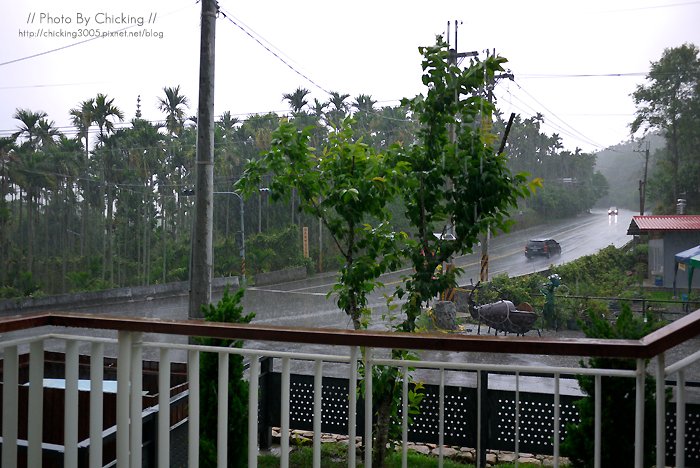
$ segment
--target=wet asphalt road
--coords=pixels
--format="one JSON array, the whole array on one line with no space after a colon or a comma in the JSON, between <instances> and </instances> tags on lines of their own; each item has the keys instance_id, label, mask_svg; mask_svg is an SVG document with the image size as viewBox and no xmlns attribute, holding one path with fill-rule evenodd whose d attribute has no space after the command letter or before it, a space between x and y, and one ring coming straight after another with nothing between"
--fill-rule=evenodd
<instances>
[{"instance_id":1,"label":"wet asphalt road","mask_svg":"<svg viewBox=\"0 0 700 468\"><path fill-rule=\"evenodd\" d=\"M611 244L620 247L632 239L626 232L634 213L622 210L618 216L608 216L606 211L595 211L572 220L552 222L548 225L508 234L500 234L489 239L490 276L506 272L512 277L546 269L552 264L559 264L593 253ZM327 295L335 280L335 273L326 273L298 281L263 287L248 287L244 297L244 310L255 313L254 323L296 327L352 329L352 321L335 305L335 300ZM106 305L96 308L74 310L101 314L174 319L187 319L188 296L178 296L150 301ZM436 353L423 358L455 358L477 363L538 364L578 367L579 357L569 357L471 353L467 355L443 356ZM408 270L383 276L384 290L375 292L369 301L373 311L373 329L385 329L387 308L382 294L391 292ZM562 245L562 254L551 258L525 259L523 251L527 239L538 237L552 237ZM466 284L478 278L480 265L480 247L474 254L457 257L456 264L465 270L459 284ZM261 343L247 342L246 347L255 348L327 353L327 348L310 346L284 346L274 343ZM448 383L470 384L475 379L473 374L449 373ZM697 350L699 346L697 340L671 353L666 362L673 362L676 356ZM181 337L147 336L143 341L185 342ZM533 390L548 391L550 384L538 378ZM580 332L566 331L548 335L560 337L582 336ZM146 349L146 359L157 359L157 350ZM348 350L338 346L334 353L348 355ZM700 369L694 369L692 374L700 381ZM490 385L498 387L500 378L494 378ZM89 345L85 344L79 351L89 353ZM116 354L116 349L106 348L107 355ZM338 375L347 375L340 365L337 370ZM294 371L304 371L305 366L300 363ZM174 359L185 361L184 352ZM509 388L514 384L509 381L501 383ZM103 336L116 336L106 331ZM569 388L565 384L562 391Z\"/></svg>"}]
</instances>

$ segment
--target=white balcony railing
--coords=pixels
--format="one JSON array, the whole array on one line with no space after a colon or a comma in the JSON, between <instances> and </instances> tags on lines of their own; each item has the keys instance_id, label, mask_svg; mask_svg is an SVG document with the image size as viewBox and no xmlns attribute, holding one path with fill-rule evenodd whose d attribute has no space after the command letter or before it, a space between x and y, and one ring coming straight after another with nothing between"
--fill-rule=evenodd
<instances>
[{"instance_id":1,"label":"white balcony railing","mask_svg":"<svg viewBox=\"0 0 700 468\"><path fill-rule=\"evenodd\" d=\"M644 382L649 358L653 361L658 395L665 395L665 378L676 375L675 466L683 466L686 453L686 370L697 366L700 355L693 347L674 363L666 363L666 351L693 342L700 334L700 309L639 340L605 340L413 334L266 327L247 325L109 317L80 314L49 313L0 319L2 358L2 467L43 465L49 450L59 454L63 466L107 466L132 467L144 465L144 418L154 416L155 434L170 434L175 427L185 428L172 413L177 396L171 394L172 380L171 364L186 359L187 412L183 413L187 431L187 456L177 455L182 446L173 447L170 437L157 437L155 458L159 467L178 466L181 462L196 468L199 458L199 354L216 353L219 359L218 404L218 465L226 467L227 427L226 415L228 358L233 354L243 355L250 364L247 375L249 383L248 466L257 466L260 358L271 357L281 363L280 420L281 434L288 434L290 427L290 384L292 364L299 362L313 363L313 432L321 434L323 413L323 377L328 369L342 369L351 383L358 380L358 362L363 359L366 370L378 365L395 366L405 375L410 367L436 373L438 389L438 432L439 462L442 467L445 432L445 391L448 374L469 373L476 375L477 415L481 415L481 372L514 374L514 448L517 455L521 438L521 384L524 374L548 378L553 387L552 435L554 466L559 466L561 376L590 374L595 380L595 466L600 466L605 421L601 420L601 380L612 375L636 380L635 438L628 443L635 444L635 467L649 466L652 460L643 460L644 420ZM637 370L471 363L467 353L462 360L454 358L454 354L475 352L541 355L618 357L636 359ZM64 420L51 423L63 425L62 442L43 440L47 410L45 380L46 351L57 350L64 352ZM363 416L365 437L364 466L371 467L372 373L367 371L367 398L359 408L356 385L347 385L347 429L350 441L355 440L357 416ZM187 344L188 338L198 336L251 340L255 342L310 344L327 352L287 352L265 349L209 347ZM666 399L659 398L656 407L656 466L666 466ZM157 400L147 405L144 400L144 351L158 360ZM387 349L412 349L432 357L442 350L453 357L449 360L400 361L385 358ZM89 428L80 422L80 369L89 354ZM116 366L115 429L109 429L107 397L105 370ZM281 437L281 466L288 466L289 438ZM403 459L406 466L409 427L405 418L402 429ZM320 467L320 437L313 437L314 466ZM407 414L408 379L403 379L402 414ZM481 432L476 430L476 457L483 457ZM355 446L350 442L348 452L349 466L355 466ZM28 364L20 358L28 353ZM147 341L156 335L161 341Z\"/></svg>"}]
</instances>

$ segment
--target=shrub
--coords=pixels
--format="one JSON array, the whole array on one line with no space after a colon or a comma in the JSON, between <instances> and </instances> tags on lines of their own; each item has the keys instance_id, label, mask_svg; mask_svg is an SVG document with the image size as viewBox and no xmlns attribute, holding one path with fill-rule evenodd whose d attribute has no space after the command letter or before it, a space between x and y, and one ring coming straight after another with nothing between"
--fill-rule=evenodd
<instances>
[{"instance_id":1,"label":"shrub","mask_svg":"<svg viewBox=\"0 0 700 468\"><path fill-rule=\"evenodd\" d=\"M247 467L248 384L243 378L243 360L241 355L229 355L228 411L228 467ZM218 354L208 352L200 354L200 466L216 466L217 454L216 442L217 436L218 402ZM248 323L254 318L254 314L243 315L243 309L240 303L244 293L244 289L240 289L232 296L227 289L222 298L216 306L211 304L203 307L205 320L215 322L238 323ZM242 347L242 341L213 338L203 338L198 340L199 344L207 346L232 347Z\"/></svg>"},{"instance_id":2,"label":"shrub","mask_svg":"<svg viewBox=\"0 0 700 468\"><path fill-rule=\"evenodd\" d=\"M604 432L601 439L601 466L618 467L634 467L634 444L630 444L629 440L634 440L635 426L634 420L635 412L636 379L628 377L603 377L601 384L601 417L604 422ZM582 390L587 395L575 403L579 410L580 421L575 424L567 424L566 435L561 447L562 455L569 457L574 467L592 467L594 459L594 446L595 376L579 376L577 379ZM589 312L589 322L583 324L583 330L588 338L620 339L640 339L655 329L659 324L648 317L646 321L634 316L628 304L623 304L622 309L615 323L611 323L597 313ZM647 374L645 381L645 423L644 459L648 461L655 458L655 379ZM587 364L581 362L582 367L614 369L636 369L636 362L631 359L603 358L591 358Z\"/></svg>"}]
</instances>

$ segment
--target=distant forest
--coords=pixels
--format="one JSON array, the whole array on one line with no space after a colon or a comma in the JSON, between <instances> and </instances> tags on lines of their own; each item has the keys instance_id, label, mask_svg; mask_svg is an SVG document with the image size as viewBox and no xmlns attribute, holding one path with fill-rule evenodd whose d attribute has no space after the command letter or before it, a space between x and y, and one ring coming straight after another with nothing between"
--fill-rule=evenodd
<instances>
[{"instance_id":1,"label":"distant forest","mask_svg":"<svg viewBox=\"0 0 700 468\"><path fill-rule=\"evenodd\" d=\"M158 100L163 122L148 122L138 113L128 118L106 93L87 98L68 110L77 133L73 139L61 133L47 114L39 110L16 108L17 132L0 140L0 297L15 297L187 280L193 212L194 167L197 125L187 97L176 87L165 87ZM245 237L247 274L304 264L310 269L324 270L338 267L337 254L317 221L300 212L295 199L274 202L263 183L255 197L243 200L232 188L247 160L257 158L271 148L271 134L285 118L300 128L313 127L313 145L320 149L330 130L352 115L355 136L381 153L395 143L412 142L418 126L404 106L378 107L370 95L351 96L333 91L327 102L308 101L309 90L301 88L283 96L291 110L288 115L262 114L239 120L226 111L217 118L215 132L214 265L216 277L241 273L240 240ZM527 118L515 116L505 148L511 172L527 172L531 178L542 178L543 186L512 215L517 226L574 215L605 201L610 187L620 205L632 208L627 202L628 190L620 194L611 185L612 171L592 154L563 149L560 136L541 133L542 115ZM694 86L681 86L678 92L690 93L692 100L683 99L683 108L675 113L677 120L664 124L657 115L656 101L649 101L656 78L650 78L649 88L641 88L634 94L639 109L635 128L663 134L667 143L654 151L647 195L660 210L673 208L675 199L668 198L663 185L674 182L672 193L687 195L689 209L696 210L700 163L698 139L698 50L693 46L683 46L691 49ZM303 258L301 245L302 227L308 227L309 258ZM502 116L493 124L497 135L503 135L508 116ZM684 120L693 108L695 121ZM402 220L397 217L395 229L402 229Z\"/></svg>"}]
</instances>

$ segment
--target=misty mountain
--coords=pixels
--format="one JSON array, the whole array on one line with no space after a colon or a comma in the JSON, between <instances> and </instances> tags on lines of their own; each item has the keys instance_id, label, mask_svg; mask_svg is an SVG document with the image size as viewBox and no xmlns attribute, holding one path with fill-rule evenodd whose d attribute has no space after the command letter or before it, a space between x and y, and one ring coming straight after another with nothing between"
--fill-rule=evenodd
<instances>
[{"instance_id":1,"label":"misty mountain","mask_svg":"<svg viewBox=\"0 0 700 468\"><path fill-rule=\"evenodd\" d=\"M638 211L640 206L639 193L639 181L643 180L644 174L646 141L649 145L650 158L648 170L648 177L653 173L653 166L652 162L655 151L664 147L666 141L661 137L654 134L649 134L644 139L624 142L601 151L597 153L595 170L601 172L609 183L609 193L598 202L600 207L617 206ZM645 206L650 207L648 198Z\"/></svg>"}]
</instances>

